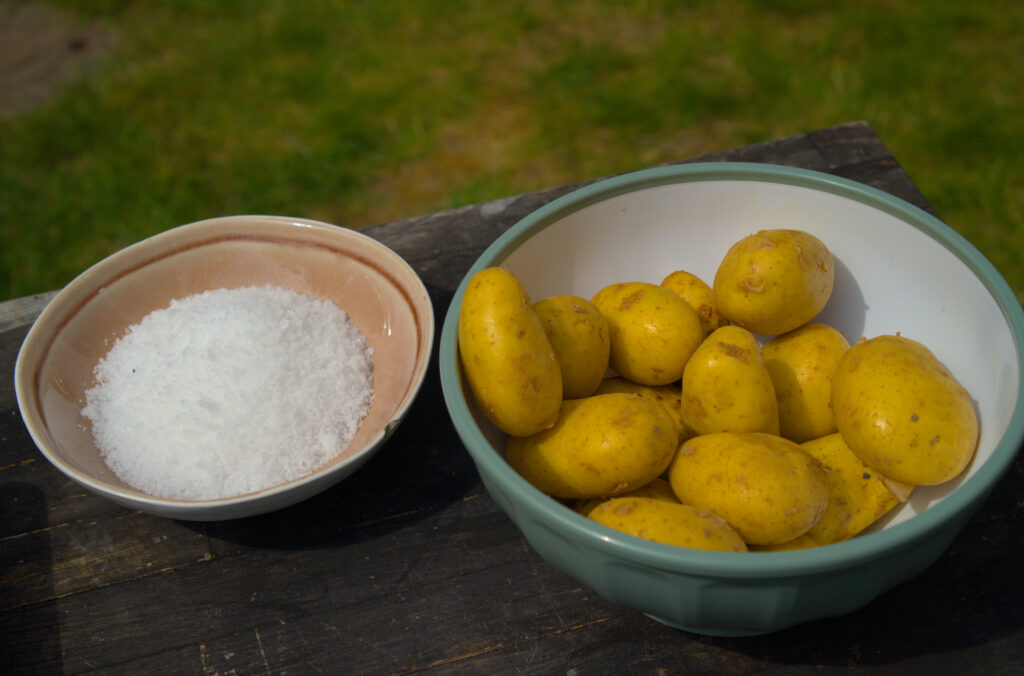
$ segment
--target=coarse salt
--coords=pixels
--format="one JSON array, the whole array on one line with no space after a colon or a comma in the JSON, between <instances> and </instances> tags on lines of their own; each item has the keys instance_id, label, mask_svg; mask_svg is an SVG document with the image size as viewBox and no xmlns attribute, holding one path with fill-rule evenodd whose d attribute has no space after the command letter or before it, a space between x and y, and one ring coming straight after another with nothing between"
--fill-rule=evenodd
<instances>
[{"instance_id":1,"label":"coarse salt","mask_svg":"<svg viewBox=\"0 0 1024 676\"><path fill-rule=\"evenodd\" d=\"M346 448L369 409L373 394L373 360L362 334L337 305L275 286L212 290L172 301L168 307L148 314L117 341L95 368L96 385L87 391L82 415L91 422L93 437L108 468L129 485L156 497L198 500L231 497L275 486L312 472Z\"/></svg>"}]
</instances>

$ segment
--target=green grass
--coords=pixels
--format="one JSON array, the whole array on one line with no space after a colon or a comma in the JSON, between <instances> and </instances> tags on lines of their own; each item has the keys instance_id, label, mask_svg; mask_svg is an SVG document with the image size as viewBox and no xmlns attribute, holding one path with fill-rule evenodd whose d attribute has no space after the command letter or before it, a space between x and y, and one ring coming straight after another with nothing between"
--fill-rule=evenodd
<instances>
[{"instance_id":1,"label":"green grass","mask_svg":"<svg viewBox=\"0 0 1024 676\"><path fill-rule=\"evenodd\" d=\"M43 108L0 123L0 300L60 287L84 268L126 244L175 225L216 215L256 212L309 216L355 228L480 200L636 169L662 162L863 118L873 126L945 221L971 241L991 260L1024 301L1024 17L1024 4L1014 0L973 3L905 0L821 3L808 1L616 2L353 1L288 3L118 2L57 2L118 32L118 45L94 76L67 89Z\"/></svg>"}]
</instances>

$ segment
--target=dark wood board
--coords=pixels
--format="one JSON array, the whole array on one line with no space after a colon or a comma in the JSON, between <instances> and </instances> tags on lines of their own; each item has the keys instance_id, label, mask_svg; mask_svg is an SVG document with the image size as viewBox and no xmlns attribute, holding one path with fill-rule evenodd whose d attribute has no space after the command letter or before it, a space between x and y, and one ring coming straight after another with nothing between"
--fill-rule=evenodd
<instances>
[{"instance_id":1,"label":"dark wood board","mask_svg":"<svg viewBox=\"0 0 1024 676\"><path fill-rule=\"evenodd\" d=\"M12 381L15 357L31 319L0 332L0 670L1 673L222 674L478 674L483 673L606 674L619 673L694 674L915 673L1012 674L1024 672L1024 579L1018 561L1024 529L1024 462L1020 458L949 549L931 568L848 616L817 621L765 636L739 639L711 638L675 630L609 603L541 559L489 497L447 417L435 362L405 422L378 455L345 482L307 501L272 514L234 521L195 523L158 518L119 507L78 487L50 466L36 450L18 415ZM439 326L464 272L491 241L529 212L582 183L376 226L365 231L402 254L417 270L430 290ZM868 123L855 122L689 160L768 162L820 170L866 183L933 211Z\"/></svg>"}]
</instances>

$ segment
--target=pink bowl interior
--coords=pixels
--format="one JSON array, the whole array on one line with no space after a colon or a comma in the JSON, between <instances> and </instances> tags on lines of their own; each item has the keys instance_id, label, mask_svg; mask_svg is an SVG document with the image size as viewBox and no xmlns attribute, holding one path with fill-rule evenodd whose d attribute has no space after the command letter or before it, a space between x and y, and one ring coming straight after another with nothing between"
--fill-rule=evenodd
<instances>
[{"instance_id":1,"label":"pink bowl interior","mask_svg":"<svg viewBox=\"0 0 1024 676\"><path fill-rule=\"evenodd\" d=\"M239 216L204 221L171 230L120 251L81 274L52 301L31 330L19 355L19 400L32 402L22 415L44 453L65 472L85 483L100 482L120 491L143 495L117 478L104 463L92 439L88 421L80 415L85 391L95 383L93 368L123 333L153 310L167 306L171 300L210 289L273 284L314 297L331 300L348 314L374 352L374 395L370 411L347 449L313 474L344 463L377 444L404 413L422 382L432 346L433 320L429 298L420 280L402 259L379 243L357 232L310 221L263 216Z\"/></svg>"}]
</instances>

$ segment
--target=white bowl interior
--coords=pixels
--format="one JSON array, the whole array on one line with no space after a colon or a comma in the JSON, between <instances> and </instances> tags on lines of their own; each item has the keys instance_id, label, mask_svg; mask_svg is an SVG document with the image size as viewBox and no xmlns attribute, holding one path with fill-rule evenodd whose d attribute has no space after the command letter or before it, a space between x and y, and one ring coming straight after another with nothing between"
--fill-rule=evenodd
<instances>
[{"instance_id":1,"label":"white bowl interior","mask_svg":"<svg viewBox=\"0 0 1024 676\"><path fill-rule=\"evenodd\" d=\"M947 495L990 456L1010 424L1020 388L1020 368L1013 333L991 293L965 263L931 236L889 213L844 196L788 184L746 180L709 180L658 185L618 195L565 215L520 244L500 263L520 278L534 300L557 294L573 294L588 298L605 285L625 281L659 282L671 272L682 268L711 283L720 260L732 243L760 229L789 228L811 232L827 245L836 259L836 283L832 298L816 320L841 330L851 343L862 337L899 333L927 345L972 394L981 423L981 436L976 457L967 473L943 486L916 488L910 501L890 515L884 526L901 523ZM503 435L479 416L478 420L496 449L504 448Z\"/></svg>"}]
</instances>

